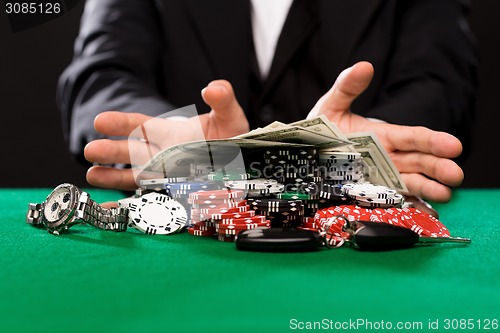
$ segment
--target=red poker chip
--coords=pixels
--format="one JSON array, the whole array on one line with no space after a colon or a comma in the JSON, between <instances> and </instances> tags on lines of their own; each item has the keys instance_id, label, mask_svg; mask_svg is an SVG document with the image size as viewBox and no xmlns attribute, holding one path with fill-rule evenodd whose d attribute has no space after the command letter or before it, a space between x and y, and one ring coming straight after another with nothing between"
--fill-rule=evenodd
<instances>
[{"instance_id":1,"label":"red poker chip","mask_svg":"<svg viewBox=\"0 0 500 333\"><path fill-rule=\"evenodd\" d=\"M197 221L199 222L195 222L194 225L195 226L214 227L215 227L215 223L214 223L211 221Z\"/></svg>"},{"instance_id":2,"label":"red poker chip","mask_svg":"<svg viewBox=\"0 0 500 333\"><path fill-rule=\"evenodd\" d=\"M191 227L189 228L187 228L189 234L196 236L207 237L213 236L217 233L215 231L201 230L197 230Z\"/></svg>"},{"instance_id":3,"label":"red poker chip","mask_svg":"<svg viewBox=\"0 0 500 333\"><path fill-rule=\"evenodd\" d=\"M321 227L315 223L304 223L299 226L301 227L310 229L319 230L321 229Z\"/></svg>"},{"instance_id":4,"label":"red poker chip","mask_svg":"<svg viewBox=\"0 0 500 333\"><path fill-rule=\"evenodd\" d=\"M235 206L238 206L235 204L239 201L232 199L194 199L192 200L188 200L188 203L196 207L196 208L200 208L200 206L216 205L231 204Z\"/></svg>"},{"instance_id":5,"label":"red poker chip","mask_svg":"<svg viewBox=\"0 0 500 333\"><path fill-rule=\"evenodd\" d=\"M247 205L242 205L244 206L233 207L227 208L229 207L215 208L193 208L192 211L201 215L199 216L205 218L205 217L219 214L234 213L241 212L245 212L249 210L249 206Z\"/></svg>"},{"instance_id":6,"label":"red poker chip","mask_svg":"<svg viewBox=\"0 0 500 333\"><path fill-rule=\"evenodd\" d=\"M236 235L240 232L246 230L258 228L256 226L255 228L235 229L218 229L217 232L218 235ZM262 226L257 226L260 228L269 228L269 225L264 225Z\"/></svg>"},{"instance_id":7,"label":"red poker chip","mask_svg":"<svg viewBox=\"0 0 500 333\"><path fill-rule=\"evenodd\" d=\"M304 223L314 223L314 217L304 217L303 219Z\"/></svg>"},{"instance_id":8,"label":"red poker chip","mask_svg":"<svg viewBox=\"0 0 500 333\"><path fill-rule=\"evenodd\" d=\"M386 217L385 222L393 225L408 228L408 224L404 221L406 221L406 214L402 209L396 208L388 208L390 209L386 209Z\"/></svg>"},{"instance_id":9,"label":"red poker chip","mask_svg":"<svg viewBox=\"0 0 500 333\"><path fill-rule=\"evenodd\" d=\"M260 223L252 223L239 225L231 224L219 224L215 227L217 232L227 230L245 230L254 229L260 227L269 227L271 223L267 222L264 222Z\"/></svg>"},{"instance_id":10,"label":"red poker chip","mask_svg":"<svg viewBox=\"0 0 500 333\"><path fill-rule=\"evenodd\" d=\"M237 218L221 219L218 221L222 224L243 224L254 223L265 222L266 220L266 216L262 215L254 215L256 216L245 218Z\"/></svg>"},{"instance_id":11,"label":"red poker chip","mask_svg":"<svg viewBox=\"0 0 500 333\"><path fill-rule=\"evenodd\" d=\"M315 228L313 228L302 226L298 227L297 228L297 229L304 230L312 231L316 232L319 231Z\"/></svg>"},{"instance_id":12,"label":"red poker chip","mask_svg":"<svg viewBox=\"0 0 500 333\"><path fill-rule=\"evenodd\" d=\"M450 234L447 228L437 219L430 214L424 213L415 208L409 208L412 212L411 218L415 224L412 228L412 230L421 236L436 237L449 237Z\"/></svg>"},{"instance_id":13,"label":"red poker chip","mask_svg":"<svg viewBox=\"0 0 500 333\"><path fill-rule=\"evenodd\" d=\"M342 246L345 242L346 239L341 237L335 236L331 236L327 235L325 238L326 243L331 247L338 247Z\"/></svg>"},{"instance_id":14,"label":"red poker chip","mask_svg":"<svg viewBox=\"0 0 500 333\"><path fill-rule=\"evenodd\" d=\"M212 214L217 216L211 218L215 220L233 219L237 219L248 218L256 216L256 214L255 210L248 210L250 211L242 212L229 213L221 214Z\"/></svg>"},{"instance_id":15,"label":"red poker chip","mask_svg":"<svg viewBox=\"0 0 500 333\"><path fill-rule=\"evenodd\" d=\"M228 199L243 198L245 195L244 191L236 190L212 190L210 191L206 191L194 192L189 194L189 200L201 200Z\"/></svg>"}]
</instances>

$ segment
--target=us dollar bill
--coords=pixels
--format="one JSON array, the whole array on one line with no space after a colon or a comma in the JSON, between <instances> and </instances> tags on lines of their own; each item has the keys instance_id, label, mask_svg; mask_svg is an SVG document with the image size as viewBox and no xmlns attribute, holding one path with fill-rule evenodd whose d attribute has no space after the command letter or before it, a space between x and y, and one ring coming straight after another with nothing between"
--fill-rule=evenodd
<instances>
[{"instance_id":1,"label":"us dollar bill","mask_svg":"<svg viewBox=\"0 0 500 333\"><path fill-rule=\"evenodd\" d=\"M409 192L399 172L385 150L383 146L374 133L368 132L362 133L352 133L347 135L347 139L358 144L355 147L356 151L362 154L363 161L365 168L365 178L372 183L377 184L384 185L404 193Z\"/></svg>"},{"instance_id":2,"label":"us dollar bill","mask_svg":"<svg viewBox=\"0 0 500 333\"><path fill-rule=\"evenodd\" d=\"M255 133L251 132L240 136L238 138L267 141L282 142L313 145L318 149L327 148L342 147L351 144L348 140L333 136L326 133L322 133L315 131L311 131L305 128L298 126L290 126L292 125L283 127L281 126L263 132Z\"/></svg>"},{"instance_id":3,"label":"us dollar bill","mask_svg":"<svg viewBox=\"0 0 500 333\"><path fill-rule=\"evenodd\" d=\"M334 138L340 139L345 141L349 141L345 134L332 122L324 115L322 115L309 119L301 120L288 125L294 126L298 126L303 128L309 131L321 134L329 137ZM349 144L338 147L338 151L348 151L357 152L353 145L353 141Z\"/></svg>"}]
</instances>

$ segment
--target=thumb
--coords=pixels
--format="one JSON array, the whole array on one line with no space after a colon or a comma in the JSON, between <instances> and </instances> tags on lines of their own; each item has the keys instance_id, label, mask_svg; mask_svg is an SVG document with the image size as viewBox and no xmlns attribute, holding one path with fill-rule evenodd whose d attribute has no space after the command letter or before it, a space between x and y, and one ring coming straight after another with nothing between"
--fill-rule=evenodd
<instances>
[{"instance_id":1,"label":"thumb","mask_svg":"<svg viewBox=\"0 0 500 333\"><path fill-rule=\"evenodd\" d=\"M244 117L244 113L236 98L231 84L225 80L216 80L209 83L202 91L202 97L206 103L210 106L213 112L212 116L218 121L223 121L225 122Z\"/></svg>"},{"instance_id":2,"label":"thumb","mask_svg":"<svg viewBox=\"0 0 500 333\"><path fill-rule=\"evenodd\" d=\"M249 131L249 124L242 108L236 98L231 84L225 80L215 80L208 84L208 86L202 90L202 97L207 104L211 107L212 111L207 115L200 115L203 126L206 139L217 138L226 138L245 133Z\"/></svg>"},{"instance_id":3,"label":"thumb","mask_svg":"<svg viewBox=\"0 0 500 333\"><path fill-rule=\"evenodd\" d=\"M324 95L318 101L309 114L308 118L324 114L328 116L334 116L335 113L343 113L348 112L353 101L369 86L374 74L374 69L371 63L365 61L361 61L346 69L340 73L331 89Z\"/></svg>"}]
</instances>

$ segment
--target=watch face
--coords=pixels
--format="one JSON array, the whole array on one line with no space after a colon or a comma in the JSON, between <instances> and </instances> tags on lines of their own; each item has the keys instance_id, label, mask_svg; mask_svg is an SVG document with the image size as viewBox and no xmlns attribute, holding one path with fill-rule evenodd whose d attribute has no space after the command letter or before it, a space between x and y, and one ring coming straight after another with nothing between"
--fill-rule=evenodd
<instances>
[{"instance_id":1,"label":"watch face","mask_svg":"<svg viewBox=\"0 0 500 333\"><path fill-rule=\"evenodd\" d=\"M163 194L152 192L137 199L137 202L129 203L128 207L129 211L129 219L131 224L142 232L149 234L169 234L179 232L185 225L187 221L187 214L185 208L178 202Z\"/></svg>"},{"instance_id":2,"label":"watch face","mask_svg":"<svg viewBox=\"0 0 500 333\"><path fill-rule=\"evenodd\" d=\"M57 222L61 220L66 219L71 212L73 204L74 199L72 193L68 187L58 187L50 194L45 203L44 210L44 214L46 221L50 223Z\"/></svg>"}]
</instances>

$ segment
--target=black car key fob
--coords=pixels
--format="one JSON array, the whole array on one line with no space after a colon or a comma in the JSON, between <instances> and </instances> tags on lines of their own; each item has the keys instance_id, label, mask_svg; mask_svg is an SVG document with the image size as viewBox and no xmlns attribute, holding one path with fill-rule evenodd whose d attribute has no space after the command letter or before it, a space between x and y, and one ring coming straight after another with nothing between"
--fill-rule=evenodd
<instances>
[{"instance_id":1,"label":"black car key fob","mask_svg":"<svg viewBox=\"0 0 500 333\"><path fill-rule=\"evenodd\" d=\"M316 250L323 246L323 240L319 233L314 231L291 228L272 228L268 229L262 228L255 228L257 229L244 230L237 234L235 242L237 250L269 252L303 252Z\"/></svg>"},{"instance_id":2,"label":"black car key fob","mask_svg":"<svg viewBox=\"0 0 500 333\"><path fill-rule=\"evenodd\" d=\"M411 230L406 228L385 223L364 221L357 221L350 225L350 230L347 231L351 233L349 242L352 246L360 250L373 251L379 251L408 248L419 242L419 235Z\"/></svg>"}]
</instances>

